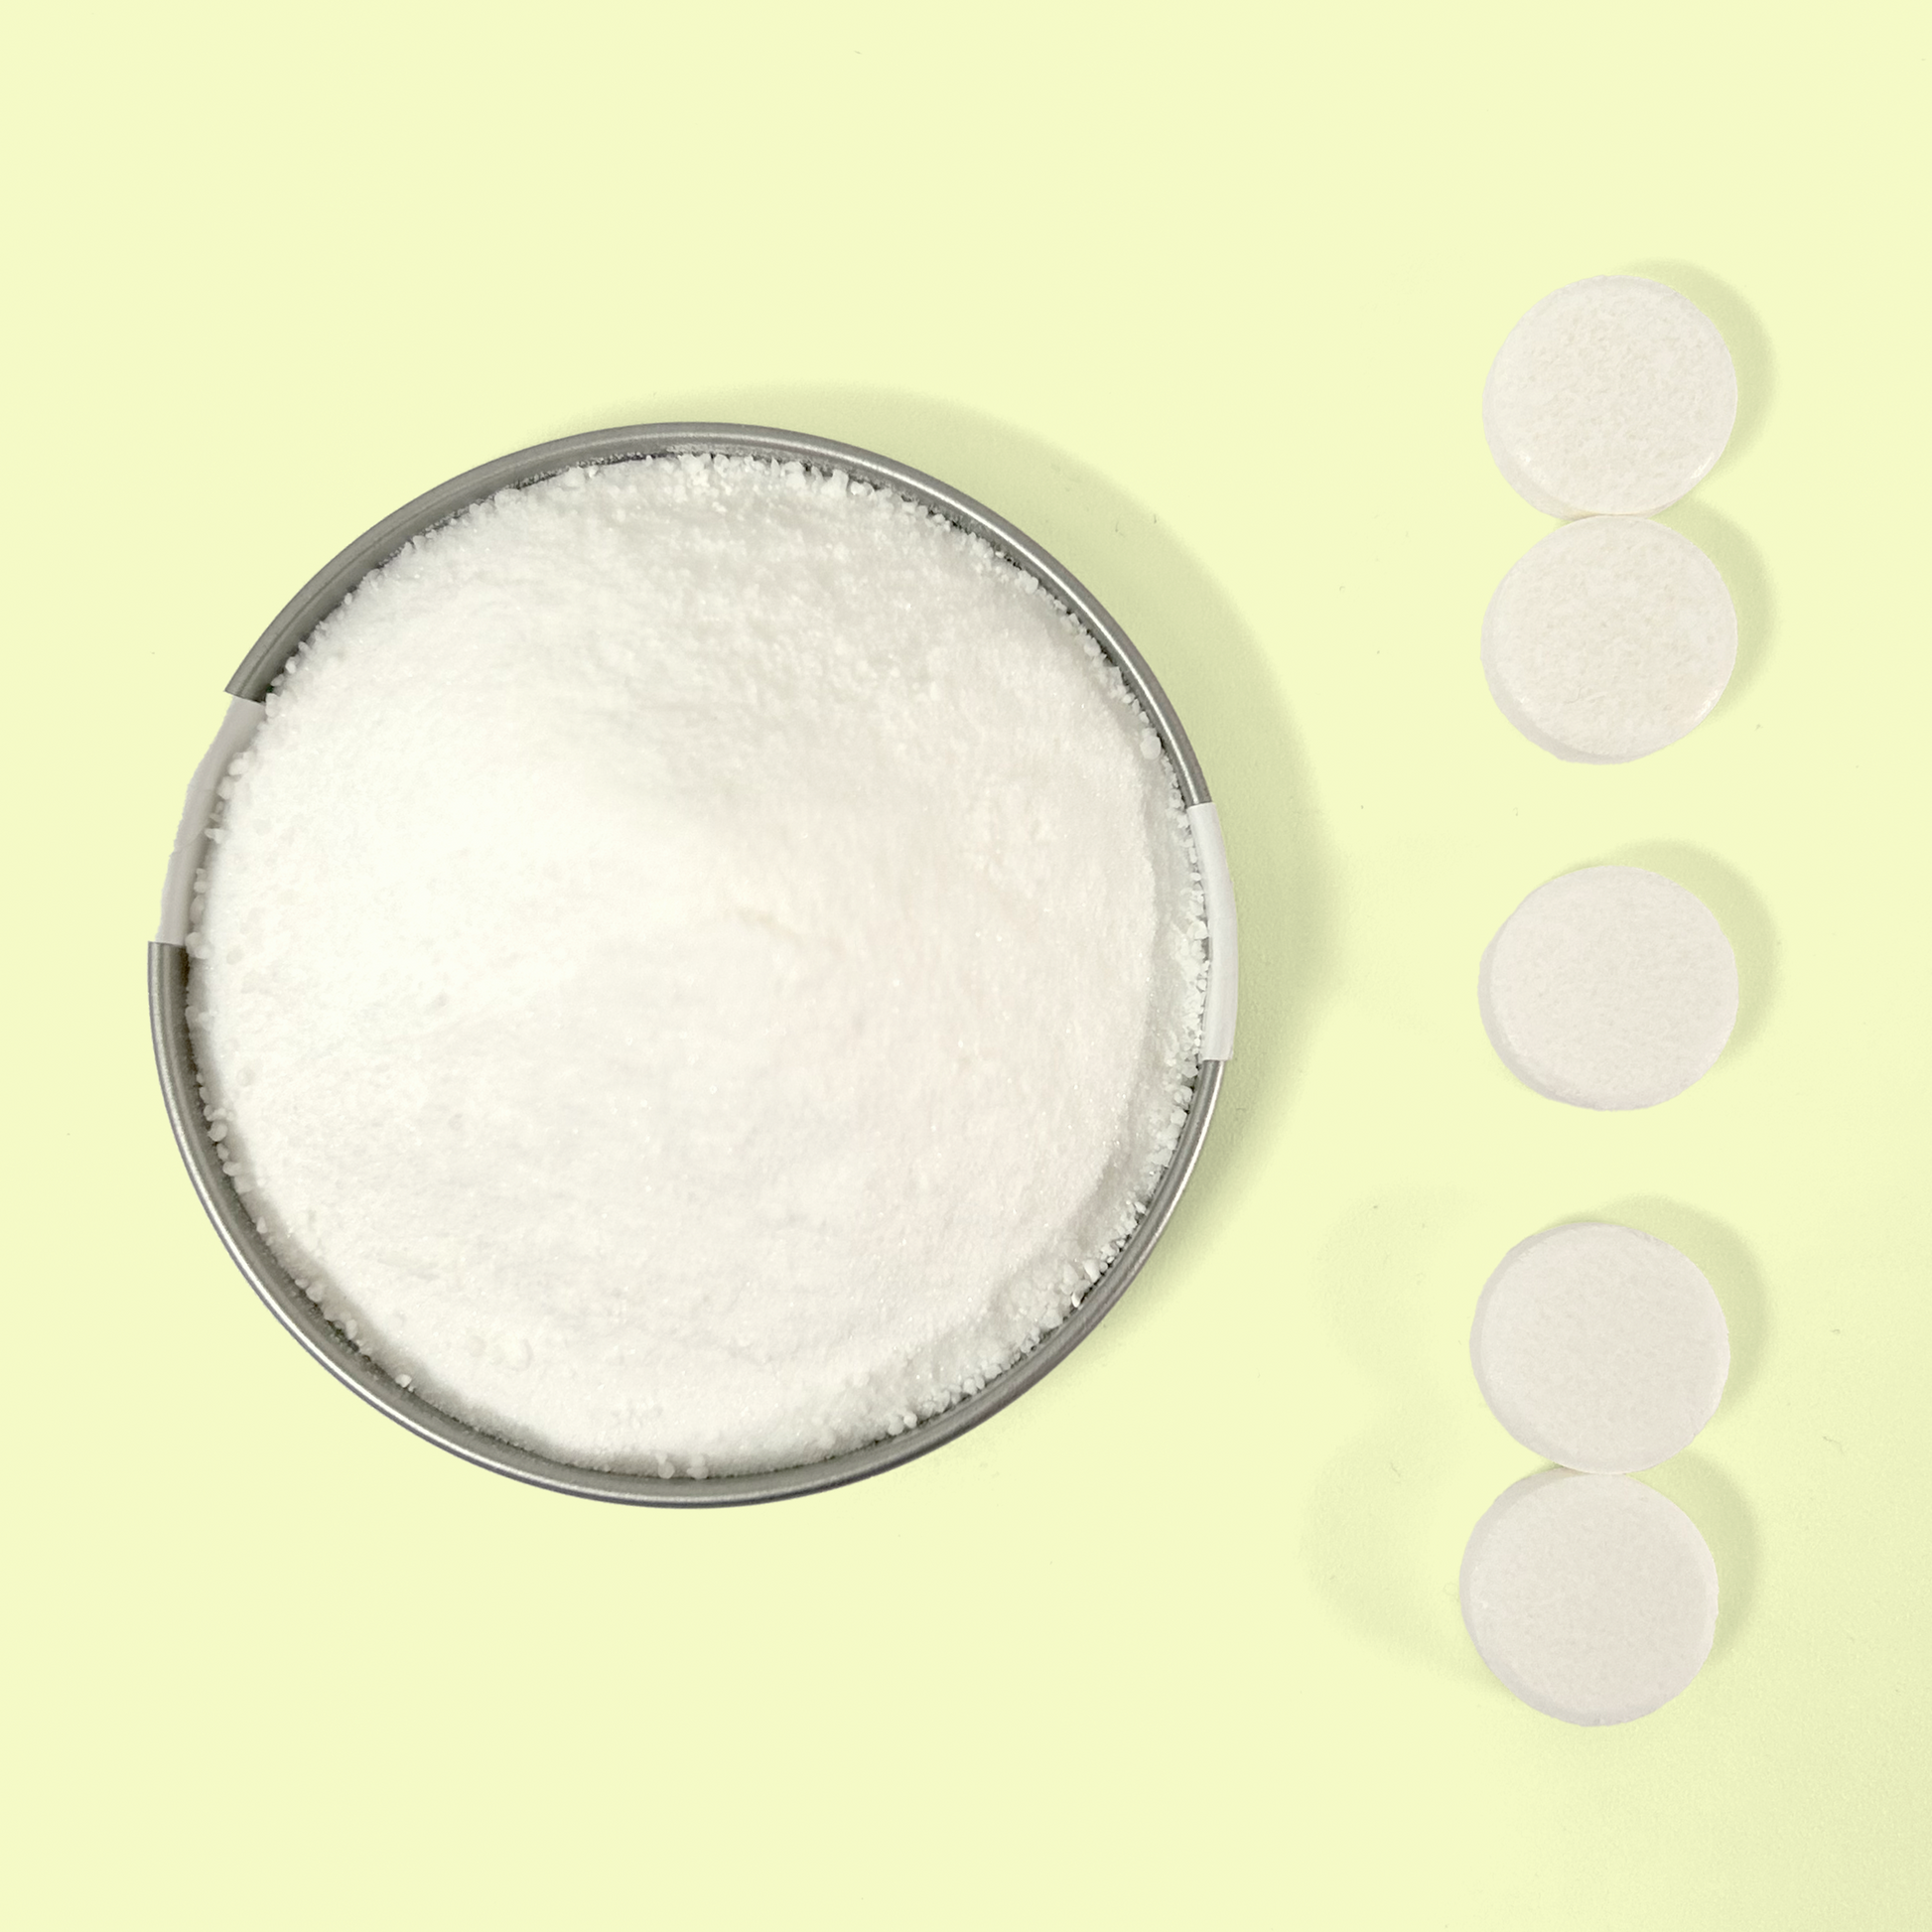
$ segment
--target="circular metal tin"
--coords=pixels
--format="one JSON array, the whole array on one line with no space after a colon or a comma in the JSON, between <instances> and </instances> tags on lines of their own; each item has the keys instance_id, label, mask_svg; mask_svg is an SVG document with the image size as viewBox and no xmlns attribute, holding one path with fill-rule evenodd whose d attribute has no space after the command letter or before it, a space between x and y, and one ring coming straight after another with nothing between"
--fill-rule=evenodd
<instances>
[{"instance_id":1,"label":"circular metal tin","mask_svg":"<svg viewBox=\"0 0 1932 1932\"><path fill-rule=\"evenodd\" d=\"M1193 1170L1214 1112L1225 1062L1204 1058L1175 1151L1131 1237L1079 1304L1027 1353L974 1394L903 1433L816 1462L764 1472L691 1478L594 1470L519 1448L455 1419L398 1383L354 1346L293 1283L227 1178L202 1117L187 1013L188 955L181 945L158 941L149 947L149 1012L163 1095L178 1146L200 1198L234 1262L271 1311L317 1360L378 1410L432 1443L489 1470L588 1499L669 1506L714 1506L766 1501L831 1489L901 1464L965 1433L1033 1386L1090 1333L1146 1262ZM907 466L835 442L782 430L689 422L594 431L516 452L458 476L410 502L356 539L301 589L264 631L226 687L232 697L260 701L302 641L354 586L414 538L501 489L521 486L574 467L689 453L732 454L805 463L898 491L979 536L1040 582L1076 618L1116 664L1161 737L1188 808L1212 803L1197 761L1173 708L1129 638L1083 586L1030 538L969 497Z\"/></svg>"}]
</instances>

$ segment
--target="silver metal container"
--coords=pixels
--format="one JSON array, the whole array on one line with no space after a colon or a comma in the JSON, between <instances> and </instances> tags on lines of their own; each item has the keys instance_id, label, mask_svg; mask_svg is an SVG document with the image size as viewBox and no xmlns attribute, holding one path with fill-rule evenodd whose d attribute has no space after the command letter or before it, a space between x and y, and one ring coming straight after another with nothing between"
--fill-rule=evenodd
<instances>
[{"instance_id":1,"label":"silver metal container","mask_svg":"<svg viewBox=\"0 0 1932 1932\"><path fill-rule=\"evenodd\" d=\"M1232 1040L1236 986L1235 913L1217 820L1202 772L1173 707L1131 641L1084 587L1031 539L970 498L917 471L861 450L805 435L737 425L673 424L600 430L519 451L459 476L407 504L349 545L303 588L269 625L229 682L230 715L192 784L164 896L161 931L149 950L149 995L153 1037L163 1093L177 1142L198 1194L236 1265L274 1314L316 1359L377 1409L429 1441L495 1472L585 1498L659 1505L721 1505L764 1501L837 1487L909 1460L963 1434L1036 1383L1090 1332L1145 1264L1190 1174L1210 1124ZM260 717L258 705L296 648L356 584L416 537L503 488L523 485L570 468L674 454L707 452L798 461L899 492L980 537L1041 583L1084 626L1117 666L1158 731L1178 778L1200 854L1208 911L1209 983L1200 1074L1174 1154L1141 1220L1117 1257L1062 1323L978 1392L906 1432L824 1460L768 1472L693 1478L606 1472L573 1465L505 1443L451 1417L398 1383L355 1348L289 1278L225 1175L202 1115L186 1007L189 961L184 945L193 875L220 773Z\"/></svg>"}]
</instances>

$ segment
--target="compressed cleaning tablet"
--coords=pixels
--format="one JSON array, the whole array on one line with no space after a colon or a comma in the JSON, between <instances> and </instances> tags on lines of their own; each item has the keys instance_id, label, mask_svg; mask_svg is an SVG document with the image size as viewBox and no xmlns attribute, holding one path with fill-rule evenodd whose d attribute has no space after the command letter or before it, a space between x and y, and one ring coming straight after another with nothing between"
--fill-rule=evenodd
<instances>
[{"instance_id":1,"label":"compressed cleaning tablet","mask_svg":"<svg viewBox=\"0 0 1932 1932\"><path fill-rule=\"evenodd\" d=\"M1736 413L1737 385L1729 353L1716 326L1686 297L1662 284L1638 277L1610 276L1577 282L1547 297L1517 323L1492 364L1484 394L1484 430L1504 479L1538 509L1565 518L1593 514L1648 515L1680 499L1710 472L1726 446Z\"/></svg>"},{"instance_id":2,"label":"compressed cleaning tablet","mask_svg":"<svg viewBox=\"0 0 1932 1932\"><path fill-rule=\"evenodd\" d=\"M1460 1595L1465 1624L1483 1661L1512 1694L1545 1714L1579 1725L1613 1725L1648 1715L1683 1691L1702 1667L1714 1639L1719 1593L1716 1566L1697 1527L1669 1500L1629 1477L1586 1475L1551 1469L1516 1483L1496 1500L1471 1535L1461 1569Z\"/></svg>"},{"instance_id":3,"label":"compressed cleaning tablet","mask_svg":"<svg viewBox=\"0 0 1932 1932\"><path fill-rule=\"evenodd\" d=\"M1694 542L1661 524L1635 517L1593 517L1559 528L1533 547L1509 572L1492 598L1483 625L1483 667L1499 709L1527 738L1560 757L1579 761L1613 762L1637 759L1675 742L1704 720L1722 694L1733 668L1738 633L1734 610L1721 574Z\"/></svg>"},{"instance_id":4,"label":"compressed cleaning tablet","mask_svg":"<svg viewBox=\"0 0 1932 1932\"><path fill-rule=\"evenodd\" d=\"M1494 1415L1520 1444L1569 1468L1591 1473L1624 1473L1653 1466L1685 1448L1714 1415L1730 1361L1727 1329L1716 1296L1698 1267L1672 1245L1637 1229L1609 1223L1579 1223L1547 1229L1514 1247L1491 1276L1478 1303L1469 1343L1477 1383Z\"/></svg>"},{"instance_id":5,"label":"compressed cleaning tablet","mask_svg":"<svg viewBox=\"0 0 1932 1932\"><path fill-rule=\"evenodd\" d=\"M1653 1105L1684 1091L1713 1066L1735 1024L1738 993L1734 955L1717 919L1691 892L1658 874L1630 867L1598 867L1564 875L1533 892L1502 925L1483 957L1479 972L1479 1007L1491 1040L1503 1062L1529 1087L1570 1104L1611 1111Z\"/></svg>"}]
</instances>

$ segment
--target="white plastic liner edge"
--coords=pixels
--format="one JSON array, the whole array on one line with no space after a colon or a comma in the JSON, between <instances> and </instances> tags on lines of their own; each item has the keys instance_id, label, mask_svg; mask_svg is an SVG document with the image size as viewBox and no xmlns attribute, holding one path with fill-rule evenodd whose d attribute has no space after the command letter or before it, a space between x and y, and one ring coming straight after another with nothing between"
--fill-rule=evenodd
<instances>
[{"instance_id":1,"label":"white plastic liner edge","mask_svg":"<svg viewBox=\"0 0 1932 1932\"><path fill-rule=\"evenodd\" d=\"M1225 1061L1232 1057L1238 1001L1238 951L1234 891L1217 810L1212 801L1188 807L1186 815L1195 843L1201 871L1209 962L1208 979L1204 1004L1200 1052L1202 1059Z\"/></svg>"},{"instance_id":2,"label":"white plastic liner edge","mask_svg":"<svg viewBox=\"0 0 1932 1932\"><path fill-rule=\"evenodd\" d=\"M234 697L211 744L190 781L163 887L157 942L182 946L188 934L195 876L202 858L203 838L211 817L217 786L233 759L247 746L266 714L264 703Z\"/></svg>"}]
</instances>

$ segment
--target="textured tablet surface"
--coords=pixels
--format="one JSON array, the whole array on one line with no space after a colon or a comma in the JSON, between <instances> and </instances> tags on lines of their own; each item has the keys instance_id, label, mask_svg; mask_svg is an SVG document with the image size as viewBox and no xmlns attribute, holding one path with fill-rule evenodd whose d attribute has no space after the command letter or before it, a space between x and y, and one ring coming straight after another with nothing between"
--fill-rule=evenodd
<instances>
[{"instance_id":1,"label":"textured tablet surface","mask_svg":"<svg viewBox=\"0 0 1932 1932\"><path fill-rule=\"evenodd\" d=\"M1531 549L1502 579L1483 622L1483 668L1499 708L1525 736L1563 759L1615 763L1642 757L1680 740L1709 714L1731 677L1738 627L1730 597L1715 564L1689 539L1659 523L1636 517L1593 517L1557 529Z\"/></svg>"},{"instance_id":2,"label":"textured tablet surface","mask_svg":"<svg viewBox=\"0 0 1932 1932\"><path fill-rule=\"evenodd\" d=\"M1680 499L1711 471L1728 442L1736 412L1737 384L1729 352L1716 327L1688 298L1662 284L1635 276L1596 277L1562 288L1528 311L1510 334L1492 364L1484 394L1484 430L1505 480L1536 507L1561 518L1603 513L1646 516Z\"/></svg>"},{"instance_id":3,"label":"textured tablet surface","mask_svg":"<svg viewBox=\"0 0 1932 1932\"><path fill-rule=\"evenodd\" d=\"M1491 1040L1506 1065L1536 1091L1571 1104L1612 1110L1654 1105L1685 1090L1714 1065L1735 1023L1738 994L1734 955L1718 921L1695 895L1662 875L1629 867L1598 867L1564 875L1533 892L1501 927L1484 956L1479 973L1479 1006Z\"/></svg>"},{"instance_id":4,"label":"textured tablet surface","mask_svg":"<svg viewBox=\"0 0 1932 1932\"><path fill-rule=\"evenodd\" d=\"M1681 1510L1651 1488L1626 1476L1581 1475L1555 1469L1532 1476L1504 1491L1476 1526L1461 1565L1460 1597L1466 1626L1484 1662L1512 1694L1543 1713L1577 1725L1614 1725L1648 1715L1681 1693L1699 1672L1714 1640L1719 1594L1717 1570L1702 1535Z\"/></svg>"},{"instance_id":5,"label":"textured tablet surface","mask_svg":"<svg viewBox=\"0 0 1932 1932\"><path fill-rule=\"evenodd\" d=\"M1493 1273L1478 1303L1470 1339L1471 1362L1484 1398L1502 1426L1523 1445L1569 1468L1595 1473L1624 1473L1653 1466L1688 1446L1714 1414L1729 1368L1728 1333L1717 1297L1697 1266L1670 1244L1637 1229L1606 1223L1579 1223L1548 1229L1515 1246Z\"/></svg>"}]
</instances>

